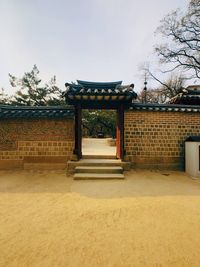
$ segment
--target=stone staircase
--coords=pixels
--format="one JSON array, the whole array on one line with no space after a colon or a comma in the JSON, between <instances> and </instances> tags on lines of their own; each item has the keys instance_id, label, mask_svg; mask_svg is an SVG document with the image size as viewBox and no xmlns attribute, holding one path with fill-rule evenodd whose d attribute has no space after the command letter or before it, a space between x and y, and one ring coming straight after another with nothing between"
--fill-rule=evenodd
<instances>
[{"instance_id":1,"label":"stone staircase","mask_svg":"<svg viewBox=\"0 0 200 267\"><path fill-rule=\"evenodd\" d=\"M86 157L88 158L84 158L77 162L77 164L75 167L75 171L74 178L75 180L94 179L124 179L124 177L123 170L124 172L122 161L117 159L107 158L98 158L94 157L90 158Z\"/></svg>"}]
</instances>

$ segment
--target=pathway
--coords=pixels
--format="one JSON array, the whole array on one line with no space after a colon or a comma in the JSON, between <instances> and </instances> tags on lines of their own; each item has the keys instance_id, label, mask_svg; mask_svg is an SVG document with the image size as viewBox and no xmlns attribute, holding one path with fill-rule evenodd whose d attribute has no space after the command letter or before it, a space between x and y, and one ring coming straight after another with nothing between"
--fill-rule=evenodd
<instances>
[{"instance_id":1,"label":"pathway","mask_svg":"<svg viewBox=\"0 0 200 267\"><path fill-rule=\"evenodd\" d=\"M85 155L100 155L115 156L116 154L116 146L111 146L109 143L110 138L101 138L103 139L97 138L83 138L82 141L82 154Z\"/></svg>"}]
</instances>

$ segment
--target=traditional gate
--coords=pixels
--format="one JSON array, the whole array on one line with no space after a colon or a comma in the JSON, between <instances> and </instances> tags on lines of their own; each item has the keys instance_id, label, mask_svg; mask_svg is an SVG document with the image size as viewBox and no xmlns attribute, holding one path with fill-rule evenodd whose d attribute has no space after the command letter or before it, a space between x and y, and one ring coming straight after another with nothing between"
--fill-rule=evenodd
<instances>
[{"instance_id":1,"label":"traditional gate","mask_svg":"<svg viewBox=\"0 0 200 267\"><path fill-rule=\"evenodd\" d=\"M138 95L133 91L134 85L122 85L122 81L112 82L90 82L77 80L77 83L71 83L73 84L65 83L66 89L65 96L67 104L74 105L75 109L75 145L74 154L76 154L79 160L82 156L82 143L81 145L82 137L81 127L82 117L82 109L113 109L117 110L117 116L116 139L116 148L117 146L116 155L117 158L123 159L125 151L124 150L124 110Z\"/></svg>"}]
</instances>

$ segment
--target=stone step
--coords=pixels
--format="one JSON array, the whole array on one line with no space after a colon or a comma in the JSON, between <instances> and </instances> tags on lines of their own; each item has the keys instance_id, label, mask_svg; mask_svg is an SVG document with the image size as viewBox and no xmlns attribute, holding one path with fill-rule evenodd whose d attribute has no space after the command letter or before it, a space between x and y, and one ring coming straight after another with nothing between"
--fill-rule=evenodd
<instances>
[{"instance_id":1,"label":"stone step","mask_svg":"<svg viewBox=\"0 0 200 267\"><path fill-rule=\"evenodd\" d=\"M130 170L131 166L130 162L124 162L119 159L82 159L78 161L68 161L67 164L67 171L68 173L72 173L74 172L76 167L84 166L89 167L87 166L95 167L93 166L102 167L113 167L117 166L121 167L125 170Z\"/></svg>"},{"instance_id":2,"label":"stone step","mask_svg":"<svg viewBox=\"0 0 200 267\"><path fill-rule=\"evenodd\" d=\"M116 156L114 155L82 155L82 159L116 159Z\"/></svg>"},{"instance_id":3,"label":"stone step","mask_svg":"<svg viewBox=\"0 0 200 267\"><path fill-rule=\"evenodd\" d=\"M97 166L78 166L75 168L75 172L78 173L106 173L104 174L111 173L123 173L123 168L120 166L112 166L114 167L110 166L105 167Z\"/></svg>"},{"instance_id":4,"label":"stone step","mask_svg":"<svg viewBox=\"0 0 200 267\"><path fill-rule=\"evenodd\" d=\"M78 166L105 166L103 167L108 166L121 166L122 163L120 159L82 159L78 162Z\"/></svg>"},{"instance_id":5,"label":"stone step","mask_svg":"<svg viewBox=\"0 0 200 267\"><path fill-rule=\"evenodd\" d=\"M119 173L115 174L111 173L104 174L106 173L75 173L74 176L74 180L79 180L96 179L124 179L124 175L122 174L117 174Z\"/></svg>"}]
</instances>

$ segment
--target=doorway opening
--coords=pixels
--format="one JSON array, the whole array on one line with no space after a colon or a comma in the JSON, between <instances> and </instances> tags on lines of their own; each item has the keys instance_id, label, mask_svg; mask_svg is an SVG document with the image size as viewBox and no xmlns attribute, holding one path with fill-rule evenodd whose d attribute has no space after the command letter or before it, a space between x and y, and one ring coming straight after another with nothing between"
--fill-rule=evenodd
<instances>
[{"instance_id":1,"label":"doorway opening","mask_svg":"<svg viewBox=\"0 0 200 267\"><path fill-rule=\"evenodd\" d=\"M136 99L137 95L133 90L134 86L133 84L127 85L122 85L122 81L110 82L91 82L87 81L77 80L77 83L65 83L66 91L64 95L66 99L66 103L74 106L75 120L75 134L74 151L74 155L76 155L77 161L81 159L84 152L81 150L85 148L82 145L82 133L83 129L82 123L86 123L82 119L82 114L85 109L88 109L88 115L95 110L102 110L99 112L106 112L103 110L111 110L115 111L116 117L116 158L123 160L126 152L124 148L124 112L125 108L131 103L133 99ZM104 130L106 121L101 120L100 126L94 135L98 136L93 138L100 138L105 135ZM91 143L91 148L89 153L97 153Z\"/></svg>"},{"instance_id":2,"label":"doorway opening","mask_svg":"<svg viewBox=\"0 0 200 267\"><path fill-rule=\"evenodd\" d=\"M116 135L117 129L116 131L117 121L117 114L116 110L94 109L83 109L82 112L82 153L83 157L91 156L95 156L99 157L103 156L105 157L116 158L117 154L116 145Z\"/></svg>"}]
</instances>

